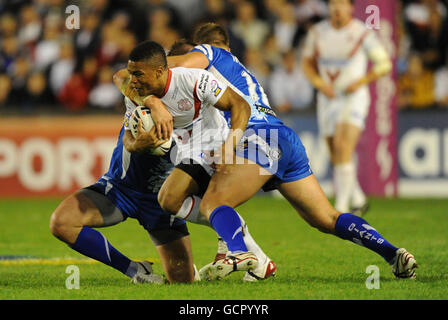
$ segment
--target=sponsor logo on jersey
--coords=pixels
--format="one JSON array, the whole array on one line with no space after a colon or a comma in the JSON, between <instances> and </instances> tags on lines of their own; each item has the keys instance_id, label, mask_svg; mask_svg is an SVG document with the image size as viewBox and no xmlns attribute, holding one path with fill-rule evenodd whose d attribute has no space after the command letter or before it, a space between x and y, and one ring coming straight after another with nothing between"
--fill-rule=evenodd
<instances>
[{"instance_id":1,"label":"sponsor logo on jersey","mask_svg":"<svg viewBox=\"0 0 448 320\"><path fill-rule=\"evenodd\" d=\"M211 87L211 91L212 91L215 97L217 97L221 91L222 90L217 81L216 80L212 80L210 87Z\"/></svg>"},{"instance_id":2,"label":"sponsor logo on jersey","mask_svg":"<svg viewBox=\"0 0 448 320\"><path fill-rule=\"evenodd\" d=\"M129 119L132 115L132 113L128 111L128 112L125 113L124 123L124 127L127 128L129 128Z\"/></svg>"},{"instance_id":3,"label":"sponsor logo on jersey","mask_svg":"<svg viewBox=\"0 0 448 320\"><path fill-rule=\"evenodd\" d=\"M207 74L203 73L202 75L201 73L201 79L200 77L198 88L202 94L204 94L210 77L209 74Z\"/></svg>"}]
</instances>

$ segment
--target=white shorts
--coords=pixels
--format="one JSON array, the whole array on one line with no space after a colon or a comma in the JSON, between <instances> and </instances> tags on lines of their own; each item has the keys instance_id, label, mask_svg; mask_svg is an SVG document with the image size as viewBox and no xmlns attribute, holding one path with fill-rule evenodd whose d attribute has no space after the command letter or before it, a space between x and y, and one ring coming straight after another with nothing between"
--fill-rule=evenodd
<instances>
[{"instance_id":1,"label":"white shorts","mask_svg":"<svg viewBox=\"0 0 448 320\"><path fill-rule=\"evenodd\" d=\"M371 100L368 88L362 88L352 94L334 98L335 99L329 99L321 93L318 94L317 101L317 115L319 131L322 136L327 137L334 135L337 124L348 123L357 126L363 131L365 127L365 123L369 110Z\"/></svg>"},{"instance_id":2,"label":"white shorts","mask_svg":"<svg viewBox=\"0 0 448 320\"><path fill-rule=\"evenodd\" d=\"M177 148L177 152L175 164L176 166L181 163L189 163L190 159L199 164L205 169L210 176L214 174L214 169L210 166L207 154L211 151L218 150L224 142L230 129L226 126L219 129L200 129L203 131L183 131L183 137L179 137L175 132Z\"/></svg>"},{"instance_id":3,"label":"white shorts","mask_svg":"<svg viewBox=\"0 0 448 320\"><path fill-rule=\"evenodd\" d=\"M190 163L190 160L192 160L196 163L201 165L211 177L214 173L214 170L207 161L205 153L202 150L194 148L188 148L184 147L184 148L181 147L178 151L175 164L176 166L182 163L186 164Z\"/></svg>"}]
</instances>

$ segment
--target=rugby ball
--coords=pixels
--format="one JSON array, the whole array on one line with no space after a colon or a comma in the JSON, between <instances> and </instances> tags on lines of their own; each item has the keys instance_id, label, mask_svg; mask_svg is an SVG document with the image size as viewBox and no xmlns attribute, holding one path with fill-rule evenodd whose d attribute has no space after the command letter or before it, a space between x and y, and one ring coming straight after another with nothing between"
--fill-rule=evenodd
<instances>
[{"instance_id":1,"label":"rugby ball","mask_svg":"<svg viewBox=\"0 0 448 320\"><path fill-rule=\"evenodd\" d=\"M142 121L142 129L145 131L150 131L154 125L154 123L150 113L150 108L143 106L138 106L133 112L129 120L129 127L134 138L138 137L137 136L138 128L138 120L141 119ZM155 148L151 148L148 152L154 155L161 156L167 153L170 149L172 142L171 136L168 141L159 146Z\"/></svg>"}]
</instances>

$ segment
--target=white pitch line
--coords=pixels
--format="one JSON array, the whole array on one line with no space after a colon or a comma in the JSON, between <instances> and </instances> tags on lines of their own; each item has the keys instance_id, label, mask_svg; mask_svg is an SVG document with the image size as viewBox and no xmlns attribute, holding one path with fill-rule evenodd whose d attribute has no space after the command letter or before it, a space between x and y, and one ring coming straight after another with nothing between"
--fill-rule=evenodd
<instances>
[{"instance_id":1,"label":"white pitch line","mask_svg":"<svg viewBox=\"0 0 448 320\"><path fill-rule=\"evenodd\" d=\"M22 259L10 259L0 260L0 266L16 266L39 265L69 265L74 264L72 265L85 264L100 264L101 262L91 259L64 258L26 258ZM131 259L134 261L139 261L146 260L152 262L160 262L160 259L156 258L145 258L143 259Z\"/></svg>"}]
</instances>

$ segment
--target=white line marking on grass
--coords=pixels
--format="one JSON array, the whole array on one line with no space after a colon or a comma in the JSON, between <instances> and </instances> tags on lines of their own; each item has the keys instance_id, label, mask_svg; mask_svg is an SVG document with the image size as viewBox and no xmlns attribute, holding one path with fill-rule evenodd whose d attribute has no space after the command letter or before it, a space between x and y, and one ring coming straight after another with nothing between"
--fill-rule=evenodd
<instances>
[{"instance_id":1,"label":"white line marking on grass","mask_svg":"<svg viewBox=\"0 0 448 320\"><path fill-rule=\"evenodd\" d=\"M84 264L100 264L101 262L92 259L72 258L60 258L56 257L54 258L35 258L13 259L8 259L0 260L0 266L17 266L38 265L61 265ZM143 259L132 259L133 261L137 261L146 260L152 262L160 262L160 259L156 258L145 258Z\"/></svg>"}]
</instances>

